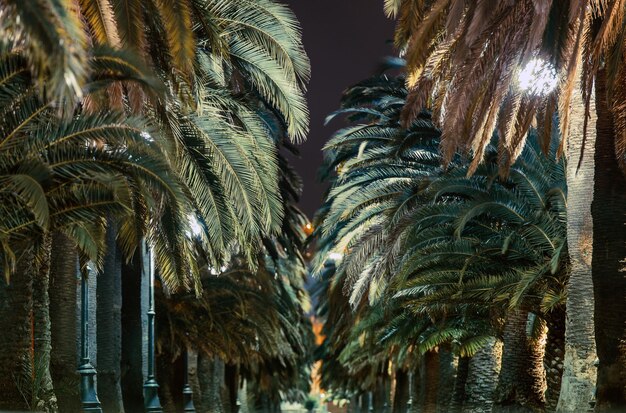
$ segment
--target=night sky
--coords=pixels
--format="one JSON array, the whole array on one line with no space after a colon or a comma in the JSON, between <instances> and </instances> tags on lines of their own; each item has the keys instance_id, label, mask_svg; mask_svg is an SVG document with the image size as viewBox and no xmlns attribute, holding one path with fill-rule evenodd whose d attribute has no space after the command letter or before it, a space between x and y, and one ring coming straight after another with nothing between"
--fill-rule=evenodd
<instances>
[{"instance_id":1,"label":"night sky","mask_svg":"<svg viewBox=\"0 0 626 413\"><path fill-rule=\"evenodd\" d=\"M304 182L304 191L300 206L310 218L321 204L325 186L317 181L317 172L322 161L322 147L332 133L342 123L335 121L327 127L323 126L324 119L330 113L338 108L341 92L349 86L374 74L383 58L392 54L393 50L390 42L393 36L394 22L386 18L383 12L383 0L282 0L293 9L302 25L304 46L311 60L312 76L307 95L311 116L311 125L309 137L305 143L300 145L301 159L293 161Z\"/></svg>"}]
</instances>

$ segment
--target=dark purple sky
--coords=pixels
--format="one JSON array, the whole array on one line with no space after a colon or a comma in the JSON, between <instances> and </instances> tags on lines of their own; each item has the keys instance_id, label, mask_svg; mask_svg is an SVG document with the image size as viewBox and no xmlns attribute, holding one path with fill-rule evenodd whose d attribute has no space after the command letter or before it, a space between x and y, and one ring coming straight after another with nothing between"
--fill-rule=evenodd
<instances>
[{"instance_id":1,"label":"dark purple sky","mask_svg":"<svg viewBox=\"0 0 626 413\"><path fill-rule=\"evenodd\" d=\"M307 95L311 116L311 125L309 137L305 143L299 146L301 159L293 161L304 182L304 191L300 205L310 218L321 204L325 186L317 181L317 172L322 160L321 148L340 123L336 121L324 128L323 123L326 116L338 108L341 92L349 86L374 74L382 59L394 52L390 42L393 36L394 22L386 18L383 12L383 0L282 0L293 9L302 25L304 45L311 60L312 76Z\"/></svg>"}]
</instances>

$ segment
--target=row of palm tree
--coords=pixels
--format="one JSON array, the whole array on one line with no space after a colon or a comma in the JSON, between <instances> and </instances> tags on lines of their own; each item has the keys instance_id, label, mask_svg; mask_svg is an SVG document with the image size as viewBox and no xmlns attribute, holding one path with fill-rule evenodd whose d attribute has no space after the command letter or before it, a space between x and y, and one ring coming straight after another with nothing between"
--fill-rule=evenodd
<instances>
[{"instance_id":1,"label":"row of palm tree","mask_svg":"<svg viewBox=\"0 0 626 413\"><path fill-rule=\"evenodd\" d=\"M345 92L340 110L333 115L346 114L350 125L336 132L326 145L326 170L332 182L325 205L319 213L317 267L322 273L320 288L320 315L325 321L325 340L316 355L323 361L322 382L337 398L352 398L352 406L362 406L357 399L372 391L375 412L386 404L395 411L405 411L409 397L418 411L489 411L507 406L544 411L555 411L561 390L566 398L570 389L562 389L566 292L569 268L566 234L567 194L564 157L557 155L559 140L555 136L547 156L543 154L534 131L525 149L503 177L495 138L485 151L485 160L469 175L470 163L459 154L443 167L438 149L442 132L435 125L430 111L422 111L406 128L402 124L402 113L408 94L404 77L381 75L357 84ZM336 254L343 254L340 262L332 262Z\"/></svg>"},{"instance_id":2,"label":"row of palm tree","mask_svg":"<svg viewBox=\"0 0 626 413\"><path fill-rule=\"evenodd\" d=\"M328 174L337 173L320 217L318 271L329 253L345 255L327 287L330 324L323 356L339 381L330 386L356 394L374 385L357 377L391 377L399 390L406 382L401 375L422 365L421 376L432 374L421 388L420 401L428 411L434 409L432 383L449 383L441 374L449 369L450 351L458 357L451 409L489 410L511 405L564 412L622 410L626 404L624 376L618 372L623 361L624 311L623 261L626 256L624 151L623 133L624 25L626 7L621 1L499 2L385 0L385 12L398 21L394 43L407 62L406 79L369 81L349 90L344 98L345 111L352 113L353 125L335 134L327 146ZM346 307L336 295L343 289L356 313L345 315ZM482 364L492 379L472 380ZM536 76L523 88L522 79L530 71ZM433 374L434 356L439 358L439 372Z\"/></svg>"},{"instance_id":3,"label":"row of palm tree","mask_svg":"<svg viewBox=\"0 0 626 413\"><path fill-rule=\"evenodd\" d=\"M406 123L428 103L442 129L442 153L446 161L457 151L474 154L473 167L479 163L493 131L500 130L499 159L504 171L514 161L524 145L527 130L534 119L543 131L539 136L544 148L548 145L553 114L559 113L560 152L567 155L568 206L567 233L570 264L564 383L570 389L568 398L561 401L564 412L585 410L597 389L597 409L623 409L626 404L624 377L616 373L623 358L622 341L625 327L623 260L626 255L626 232L614 229L623 227L626 208L623 119L625 65L623 61L625 5L619 1L512 2L418 1L389 0L385 2L388 14L399 16L396 45L407 54L410 93L403 117ZM556 75L556 87L537 93L521 93L515 82L519 73L531 60L540 61Z\"/></svg>"},{"instance_id":4,"label":"row of palm tree","mask_svg":"<svg viewBox=\"0 0 626 413\"><path fill-rule=\"evenodd\" d=\"M97 320L98 380L104 409L135 411L141 403L141 276L147 251L153 254L162 292L156 295L171 328L162 339L179 346L160 347L160 358L181 353L178 336L200 330L204 332L183 342L205 359L219 359L235 365L258 394L271 387L274 399L284 396L306 361L306 323L301 319L306 297L302 287L301 230L305 218L293 207L300 190L279 148L305 138L309 118L303 94L309 75L309 62L302 46L298 22L288 8L274 0L87 1L0 1L2 43L0 47L0 181L0 261L2 265L0 325L6 333L0 339L1 389L0 408L30 408L48 411L77 411L76 273L96 275L98 306L90 311ZM263 303L273 311L252 311L256 318L234 311L224 315L220 325L175 324L176 317L190 318L197 307L238 305L247 310ZM212 346L204 338L218 339L225 324L248 341L234 336ZM257 356L246 355L250 346L272 346L279 342L280 348L256 350ZM283 377L274 373L276 363L291 365ZM211 269L227 268L223 277L211 276ZM271 290L260 298L257 287Z\"/></svg>"}]
</instances>

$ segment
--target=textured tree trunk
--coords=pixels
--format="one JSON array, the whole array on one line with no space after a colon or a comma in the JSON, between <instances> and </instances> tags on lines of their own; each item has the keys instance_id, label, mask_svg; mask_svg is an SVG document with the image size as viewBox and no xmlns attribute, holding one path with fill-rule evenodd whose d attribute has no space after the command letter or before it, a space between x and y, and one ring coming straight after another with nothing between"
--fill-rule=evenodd
<instances>
[{"instance_id":1,"label":"textured tree trunk","mask_svg":"<svg viewBox=\"0 0 626 413\"><path fill-rule=\"evenodd\" d=\"M591 213L591 206L594 196L593 184L594 180L595 132L592 127L588 128L584 155L581 161L581 149L583 145L584 110L580 89L575 89L572 98L570 135L568 139L568 149L567 180L568 186L567 207L567 237L570 260L570 274L567 289L565 346L564 369L557 411L564 413L581 413L589 410L593 397L596 381L597 370L594 365L596 358L596 348L594 332L594 306L592 268L593 238L594 229ZM593 126L597 122L593 102L589 124Z\"/></svg>"},{"instance_id":2,"label":"textured tree trunk","mask_svg":"<svg viewBox=\"0 0 626 413\"><path fill-rule=\"evenodd\" d=\"M436 413L437 409L437 401L439 382L439 369L440 363L438 351L429 351L425 353L423 366L424 370L424 382L423 386L424 390L422 413Z\"/></svg>"},{"instance_id":3,"label":"textured tree trunk","mask_svg":"<svg viewBox=\"0 0 626 413\"><path fill-rule=\"evenodd\" d=\"M138 252L129 265L124 264L122 268L122 358L121 379L124 407L125 411L132 412L143 412L143 384L144 380L143 369L143 333L141 297L142 293L142 277L141 272L143 260Z\"/></svg>"},{"instance_id":4,"label":"textured tree trunk","mask_svg":"<svg viewBox=\"0 0 626 413\"><path fill-rule=\"evenodd\" d=\"M463 409L463 413L488 413L492 412L493 406L493 397L498 381L502 355L502 343L494 338L487 345L480 350L470 359L468 369L468 374L465 388L466 398Z\"/></svg>"},{"instance_id":5,"label":"textured tree trunk","mask_svg":"<svg viewBox=\"0 0 626 413\"><path fill-rule=\"evenodd\" d=\"M563 308L554 309L546 318L546 322L548 328L546 344L546 350L544 358L544 368L546 372L546 377L547 387L545 396L546 398L546 411L551 412L556 411L561 384L561 380L563 372L563 362L565 343L565 312Z\"/></svg>"},{"instance_id":6,"label":"textured tree trunk","mask_svg":"<svg viewBox=\"0 0 626 413\"><path fill-rule=\"evenodd\" d=\"M449 348L444 346L439 348L439 374L437 390L437 413L449 413L450 409L451 399L454 391L457 368L458 358L451 352Z\"/></svg>"},{"instance_id":7,"label":"textured tree trunk","mask_svg":"<svg viewBox=\"0 0 626 413\"><path fill-rule=\"evenodd\" d=\"M97 300L98 304L96 313L97 323L98 375L98 395L104 411L114 413L123 413L124 409L121 382L122 327L121 320L122 296L122 258L116 244L116 231L113 224L109 219L109 226L107 230L106 239L107 250L104 259L104 266L102 272L98 275L97 292Z\"/></svg>"},{"instance_id":8,"label":"textured tree trunk","mask_svg":"<svg viewBox=\"0 0 626 413\"><path fill-rule=\"evenodd\" d=\"M222 396L225 378L224 363L220 360L216 358L210 358L202 354L198 354L198 379L201 393L199 399L199 403L200 411L210 413L224 413L224 409L222 401Z\"/></svg>"},{"instance_id":9,"label":"textured tree trunk","mask_svg":"<svg viewBox=\"0 0 626 413\"><path fill-rule=\"evenodd\" d=\"M395 373L394 396L393 395L392 413L407 413L407 404L409 393L408 384L408 375L405 371L401 369L397 369Z\"/></svg>"},{"instance_id":10,"label":"textured tree trunk","mask_svg":"<svg viewBox=\"0 0 626 413\"><path fill-rule=\"evenodd\" d=\"M543 357L544 353L543 340L531 340L527 332L529 316L527 309L513 309L508 314L504 329L503 355L497 389L494 399L497 406L496 411L529 412L536 410L543 410L545 403L544 393L545 389L545 373L543 367Z\"/></svg>"},{"instance_id":11,"label":"textured tree trunk","mask_svg":"<svg viewBox=\"0 0 626 413\"><path fill-rule=\"evenodd\" d=\"M377 380L377 385L375 390L373 394L373 403L374 411L377 412L385 413L389 412L389 384L388 386L389 378L385 370L385 365L381 370L381 374Z\"/></svg>"},{"instance_id":12,"label":"textured tree trunk","mask_svg":"<svg viewBox=\"0 0 626 413\"><path fill-rule=\"evenodd\" d=\"M240 388L238 394L238 401L239 399L241 405L240 408L239 413L253 413L251 407L250 409L250 405L248 395L248 384L246 380L244 380L241 387Z\"/></svg>"},{"instance_id":13,"label":"textured tree trunk","mask_svg":"<svg viewBox=\"0 0 626 413\"><path fill-rule=\"evenodd\" d=\"M183 400L182 395L184 383L184 370L185 354L183 353L175 357L166 346L159 346L159 351L157 355L157 370L159 374L159 398L162 406L165 413L177 413L183 410Z\"/></svg>"},{"instance_id":14,"label":"textured tree trunk","mask_svg":"<svg viewBox=\"0 0 626 413\"><path fill-rule=\"evenodd\" d=\"M227 364L225 367L225 384L227 391L227 396L225 402L225 408L228 413L237 413L237 399L239 387L239 369L238 365L234 364Z\"/></svg>"},{"instance_id":15,"label":"textured tree trunk","mask_svg":"<svg viewBox=\"0 0 626 413\"><path fill-rule=\"evenodd\" d=\"M626 373L623 368L626 359L620 350L622 341L626 338L626 279L621 261L626 258L626 230L625 226L626 202L626 180L621 171L615 155L615 132L613 118L607 103L606 92L606 74L604 69L598 73L595 90L597 122L596 124L594 188L591 209L593 220L593 236L592 267L595 309L595 333L598 359L597 394L596 411L626 411Z\"/></svg>"},{"instance_id":16,"label":"textured tree trunk","mask_svg":"<svg viewBox=\"0 0 626 413\"><path fill-rule=\"evenodd\" d=\"M75 412L80 410L79 377L77 372L78 358L77 334L79 327L77 316L77 290L79 282L78 258L74 244L68 237L61 233L53 233L51 258L50 279L50 307L51 329L51 371L53 383L58 400L58 405L61 412Z\"/></svg>"},{"instance_id":17,"label":"textured tree trunk","mask_svg":"<svg viewBox=\"0 0 626 413\"><path fill-rule=\"evenodd\" d=\"M49 234L45 234L39 255L37 261L40 266L38 269L33 285L33 325L35 365L39 376L38 409L45 412L58 412L57 399L54 391L50 368L51 350L51 333L50 302L49 293L52 238Z\"/></svg>"},{"instance_id":18,"label":"textured tree trunk","mask_svg":"<svg viewBox=\"0 0 626 413\"><path fill-rule=\"evenodd\" d=\"M358 399L356 412L359 413L365 413L367 412L366 401L366 396L362 393L358 395L357 401Z\"/></svg>"},{"instance_id":19,"label":"textured tree trunk","mask_svg":"<svg viewBox=\"0 0 626 413\"><path fill-rule=\"evenodd\" d=\"M33 374L33 365L34 361L32 328L33 292L34 254L30 249L18 258L16 270L7 285L4 273L0 281L0 345L0 410L17 410L26 409L37 402L32 396L34 375Z\"/></svg>"},{"instance_id":20,"label":"textured tree trunk","mask_svg":"<svg viewBox=\"0 0 626 413\"><path fill-rule=\"evenodd\" d=\"M198 376L198 355L196 351L192 348L188 348L188 367L189 383L191 388L193 392L193 399L195 408L197 412L202 412L199 408L201 395L201 391Z\"/></svg>"},{"instance_id":21,"label":"textured tree trunk","mask_svg":"<svg viewBox=\"0 0 626 413\"><path fill-rule=\"evenodd\" d=\"M458 365L451 398L449 408L450 413L461 413L466 397L465 388L468 377L470 357L458 357Z\"/></svg>"},{"instance_id":22,"label":"textured tree trunk","mask_svg":"<svg viewBox=\"0 0 626 413\"><path fill-rule=\"evenodd\" d=\"M423 357L421 357L420 362L418 366L414 371L412 375L412 385L409 385L409 400L412 402L408 413L421 413L421 408L423 404L424 398L424 380Z\"/></svg>"}]
</instances>

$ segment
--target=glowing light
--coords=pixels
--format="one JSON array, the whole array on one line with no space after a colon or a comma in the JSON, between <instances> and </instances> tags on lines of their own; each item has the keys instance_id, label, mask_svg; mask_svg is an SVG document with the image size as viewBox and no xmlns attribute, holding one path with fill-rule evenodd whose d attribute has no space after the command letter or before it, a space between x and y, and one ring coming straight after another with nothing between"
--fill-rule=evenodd
<instances>
[{"instance_id":1,"label":"glowing light","mask_svg":"<svg viewBox=\"0 0 626 413\"><path fill-rule=\"evenodd\" d=\"M142 131L139 135L147 141L150 142L154 142L154 140L152 136L147 132L146 131Z\"/></svg>"},{"instance_id":2,"label":"glowing light","mask_svg":"<svg viewBox=\"0 0 626 413\"><path fill-rule=\"evenodd\" d=\"M202 227L197 219L194 215L189 215L189 222L191 230L194 236L199 236L202 232Z\"/></svg>"},{"instance_id":3,"label":"glowing light","mask_svg":"<svg viewBox=\"0 0 626 413\"><path fill-rule=\"evenodd\" d=\"M312 225L310 223L306 223L303 229L305 234L308 235L312 234L314 229Z\"/></svg>"},{"instance_id":4,"label":"glowing light","mask_svg":"<svg viewBox=\"0 0 626 413\"><path fill-rule=\"evenodd\" d=\"M553 65L541 59L535 58L529 61L526 65L519 73L517 80L520 89L534 95L540 95L550 93L557 85L557 74Z\"/></svg>"},{"instance_id":5,"label":"glowing light","mask_svg":"<svg viewBox=\"0 0 626 413\"><path fill-rule=\"evenodd\" d=\"M338 261L342 259L343 258L343 254L335 252L333 252L328 255L328 258L334 261Z\"/></svg>"}]
</instances>

